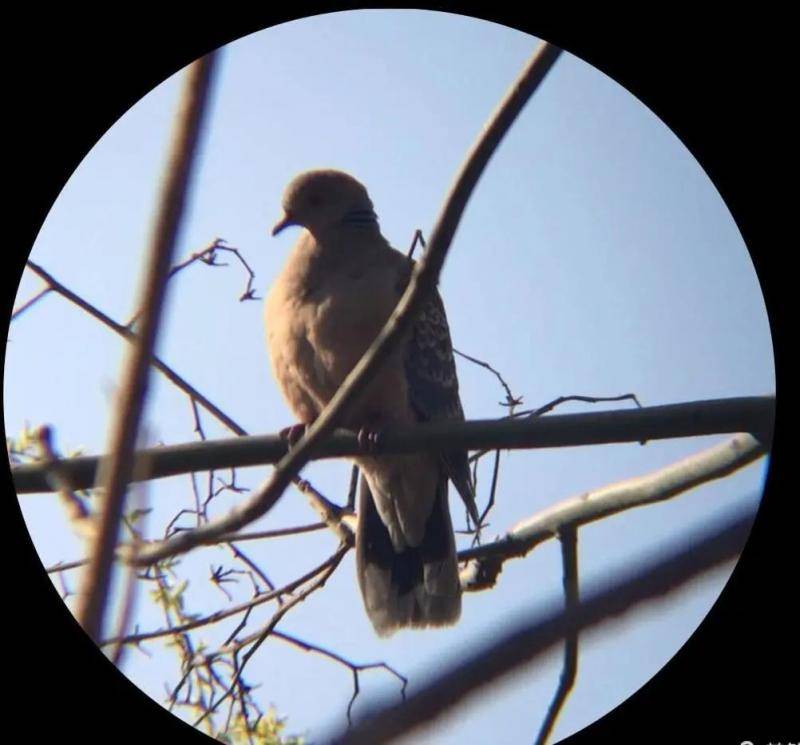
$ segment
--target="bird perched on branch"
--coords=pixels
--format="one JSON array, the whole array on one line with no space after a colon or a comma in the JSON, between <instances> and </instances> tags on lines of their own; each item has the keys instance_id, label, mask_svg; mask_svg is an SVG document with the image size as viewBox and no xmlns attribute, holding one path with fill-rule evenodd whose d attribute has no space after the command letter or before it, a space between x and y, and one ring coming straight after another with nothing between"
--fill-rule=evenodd
<instances>
[{"instance_id":1,"label":"bird perched on branch","mask_svg":"<svg viewBox=\"0 0 800 745\"><path fill-rule=\"evenodd\" d=\"M291 410L304 426L312 423L377 336L397 304L411 276L413 261L391 247L382 234L366 188L353 177L337 170L312 170L298 175L286 188L282 202L284 213L271 232L276 235L291 225L304 228L266 299L265 318L272 371ZM385 637L401 627L440 626L455 623L461 612L461 594L453 530L447 500L448 479L452 480L477 525L478 519L466 450L379 456L366 453L354 458L361 470L356 541L357 574L366 610L378 634ZM340 425L356 431L367 441L386 426L447 419L463 420L449 330L441 297L436 290L422 308L411 329L377 373Z\"/></svg>"}]
</instances>

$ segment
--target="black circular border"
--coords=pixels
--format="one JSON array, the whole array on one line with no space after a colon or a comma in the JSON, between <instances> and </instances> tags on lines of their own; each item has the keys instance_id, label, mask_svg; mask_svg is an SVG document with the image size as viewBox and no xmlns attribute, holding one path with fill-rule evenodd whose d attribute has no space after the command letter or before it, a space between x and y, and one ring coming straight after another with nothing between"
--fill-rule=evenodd
<instances>
[{"instance_id":1,"label":"black circular border","mask_svg":"<svg viewBox=\"0 0 800 745\"><path fill-rule=\"evenodd\" d=\"M780 39L788 20L760 13L699 16L697 12L648 8L637 13L576 10L521 13L460 3L425 7L472 15L513 26L559 45L609 74L658 114L692 151L712 179L735 218L753 258L767 300L780 381L784 380L787 303L779 282L791 275L781 263L795 239L789 231L779 239L781 175L788 152L785 129L787 88L780 84L789 43ZM113 122L154 85L205 51L284 20L346 7L293 5L285 13L257 11L225 17L220 9L186 9L165 17L163 5L158 10L132 6L97 13L75 8L19 16L6 33L13 37L6 47L8 148L13 159L5 170L13 250L5 253L7 318L24 261L49 208L74 168ZM784 480L786 390L781 388L777 433L766 497L745 552L727 588L696 633L665 668L625 703L566 743L691 742L727 743L797 741L800 733L791 730L788 679L797 656L796 613L789 605L797 564L790 527L797 510ZM111 667L79 629L43 573L15 503L9 475L7 530L6 638L11 656L5 679L12 685L7 720L33 735L41 729L89 742L128 741L210 742L162 710Z\"/></svg>"}]
</instances>

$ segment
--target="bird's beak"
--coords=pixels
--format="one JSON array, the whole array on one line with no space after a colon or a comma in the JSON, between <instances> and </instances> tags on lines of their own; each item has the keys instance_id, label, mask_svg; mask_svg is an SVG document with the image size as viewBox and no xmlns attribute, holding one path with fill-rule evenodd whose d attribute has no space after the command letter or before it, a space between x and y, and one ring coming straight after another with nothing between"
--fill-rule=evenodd
<instances>
[{"instance_id":1,"label":"bird's beak","mask_svg":"<svg viewBox=\"0 0 800 745\"><path fill-rule=\"evenodd\" d=\"M282 218L272 227L271 234L273 237L277 235L286 228L292 226L297 225L297 223L293 220L291 215L287 212L285 212Z\"/></svg>"}]
</instances>

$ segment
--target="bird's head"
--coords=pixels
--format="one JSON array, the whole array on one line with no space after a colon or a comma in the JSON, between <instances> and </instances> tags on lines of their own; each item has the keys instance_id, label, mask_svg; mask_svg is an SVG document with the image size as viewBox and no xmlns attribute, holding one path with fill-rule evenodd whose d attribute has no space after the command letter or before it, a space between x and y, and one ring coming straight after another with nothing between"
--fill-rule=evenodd
<instances>
[{"instance_id":1,"label":"bird's head","mask_svg":"<svg viewBox=\"0 0 800 745\"><path fill-rule=\"evenodd\" d=\"M366 189L358 180L344 172L331 169L309 170L295 177L285 189L282 201L284 214L272 229L272 236L276 235L288 226L297 225L307 228L314 235L339 225L355 224L362 225L377 224L373 206Z\"/></svg>"}]
</instances>

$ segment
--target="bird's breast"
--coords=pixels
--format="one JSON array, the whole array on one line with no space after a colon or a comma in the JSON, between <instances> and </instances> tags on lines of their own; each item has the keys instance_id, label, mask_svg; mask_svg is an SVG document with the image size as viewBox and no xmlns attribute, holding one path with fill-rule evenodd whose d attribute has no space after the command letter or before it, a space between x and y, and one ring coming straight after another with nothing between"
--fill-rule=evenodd
<instances>
[{"instance_id":1,"label":"bird's breast","mask_svg":"<svg viewBox=\"0 0 800 745\"><path fill-rule=\"evenodd\" d=\"M381 281L381 276L346 275L337 277L308 298L310 322L308 326L309 341L319 356L323 365L338 386L379 334L395 307L398 297L390 283Z\"/></svg>"},{"instance_id":2,"label":"bird's breast","mask_svg":"<svg viewBox=\"0 0 800 745\"><path fill-rule=\"evenodd\" d=\"M395 307L400 295L396 274L391 271L356 271L335 273L323 279L305 283L293 289L285 283L267 297L266 320L268 340L274 373L288 399L298 398L288 392L288 388L303 389L309 396L324 406L378 335ZM402 361L403 347L402 343L388 362L384 365L352 417L352 423L369 420L406 420L408 415L406 380Z\"/></svg>"}]
</instances>

